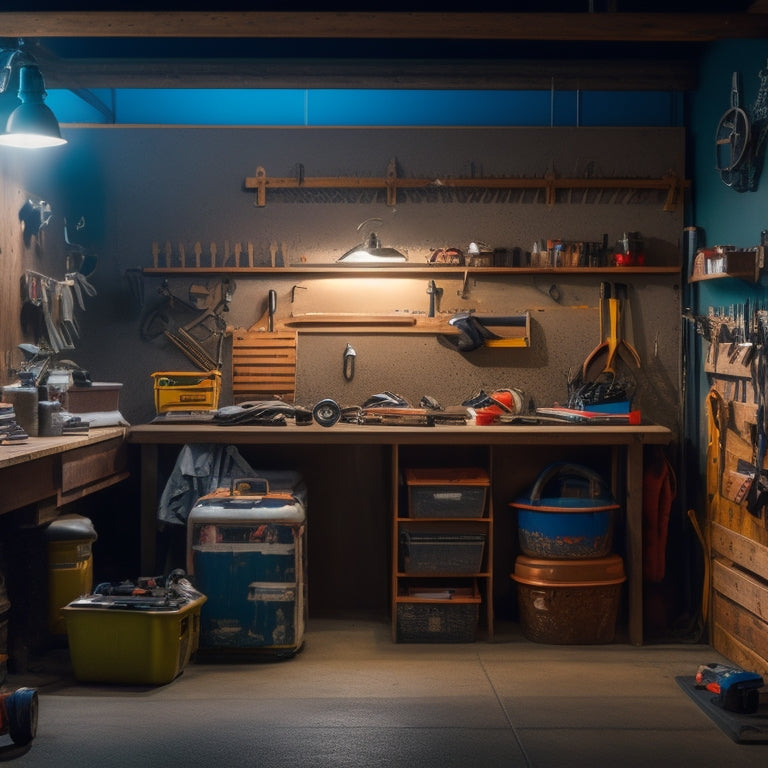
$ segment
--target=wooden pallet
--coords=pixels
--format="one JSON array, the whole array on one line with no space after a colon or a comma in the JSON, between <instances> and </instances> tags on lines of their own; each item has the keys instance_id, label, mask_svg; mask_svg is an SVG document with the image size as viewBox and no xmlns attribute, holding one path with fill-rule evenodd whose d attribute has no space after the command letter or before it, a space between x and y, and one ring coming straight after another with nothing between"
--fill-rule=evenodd
<instances>
[{"instance_id":1,"label":"wooden pallet","mask_svg":"<svg viewBox=\"0 0 768 768\"><path fill-rule=\"evenodd\" d=\"M768 675L768 522L765 509L759 509L759 515L750 514L741 489L737 468L739 459L752 463L754 449L749 438L756 414L756 405L726 401L719 415L720 423L713 420L713 406L717 401L712 390L709 397L709 445L707 459L707 557L709 562L704 586L710 645L736 664L764 676ZM725 434L721 435L717 424L723 427Z\"/></svg>"},{"instance_id":2,"label":"wooden pallet","mask_svg":"<svg viewBox=\"0 0 768 768\"><path fill-rule=\"evenodd\" d=\"M278 398L286 402L293 403L295 395L296 359L296 332L269 332L254 330L236 329L233 333L232 374L233 400L235 404L253 400L270 400Z\"/></svg>"}]
</instances>

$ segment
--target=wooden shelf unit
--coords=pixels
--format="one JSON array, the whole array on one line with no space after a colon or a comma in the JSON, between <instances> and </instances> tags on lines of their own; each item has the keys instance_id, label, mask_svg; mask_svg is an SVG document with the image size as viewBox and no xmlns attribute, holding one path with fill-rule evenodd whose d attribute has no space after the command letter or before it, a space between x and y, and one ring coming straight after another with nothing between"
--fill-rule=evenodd
<instances>
[{"instance_id":1,"label":"wooden shelf unit","mask_svg":"<svg viewBox=\"0 0 768 768\"><path fill-rule=\"evenodd\" d=\"M480 594L480 626L485 629L487 640L492 641L494 636L493 582L494 520L492 490L490 478L490 455L483 467L477 467L488 473L488 483L485 487L485 499L481 517L411 517L409 504L410 494L405 481L405 471L411 467L411 458L406 450L399 450L396 445L393 450L393 520L391 546L392 557L391 572L391 624L393 641L397 643L399 635L398 607L405 604L455 606L475 602L475 597L458 597L443 601L421 598L406 593L409 587L427 585L446 588L457 585L473 584L472 590ZM405 532L445 532L466 535L482 534L485 538L481 569L473 572L459 572L447 568L443 571L405 571L402 567L401 534Z\"/></svg>"}]
</instances>

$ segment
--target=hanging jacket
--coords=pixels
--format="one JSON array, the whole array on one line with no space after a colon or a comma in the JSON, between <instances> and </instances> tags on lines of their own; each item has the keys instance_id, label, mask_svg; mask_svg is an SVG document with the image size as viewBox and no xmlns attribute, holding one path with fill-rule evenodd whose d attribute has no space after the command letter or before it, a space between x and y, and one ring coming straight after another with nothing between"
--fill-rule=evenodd
<instances>
[{"instance_id":1,"label":"hanging jacket","mask_svg":"<svg viewBox=\"0 0 768 768\"><path fill-rule=\"evenodd\" d=\"M162 523L185 525L191 508L200 497L214 491L218 488L229 485L233 477L252 477L257 474L243 458L235 446L214 444L185 444L180 451L173 470L161 495L157 512L157 519Z\"/></svg>"}]
</instances>

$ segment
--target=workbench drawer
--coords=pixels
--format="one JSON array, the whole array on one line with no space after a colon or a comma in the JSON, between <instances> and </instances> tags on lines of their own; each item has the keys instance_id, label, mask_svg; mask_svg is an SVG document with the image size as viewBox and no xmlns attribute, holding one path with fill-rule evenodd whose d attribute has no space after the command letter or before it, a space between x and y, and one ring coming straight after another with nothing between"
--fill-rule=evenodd
<instances>
[{"instance_id":1,"label":"workbench drawer","mask_svg":"<svg viewBox=\"0 0 768 768\"><path fill-rule=\"evenodd\" d=\"M59 504L66 503L113 484L127 477L128 473L127 451L122 437L109 440L69 451L61 455L61 484L59 494Z\"/></svg>"}]
</instances>

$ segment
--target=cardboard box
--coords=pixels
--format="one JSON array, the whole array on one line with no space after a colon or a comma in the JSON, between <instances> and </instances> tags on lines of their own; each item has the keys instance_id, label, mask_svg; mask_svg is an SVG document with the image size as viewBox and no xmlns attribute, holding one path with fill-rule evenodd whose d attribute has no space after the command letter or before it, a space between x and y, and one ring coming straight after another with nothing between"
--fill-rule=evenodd
<instances>
[{"instance_id":1,"label":"cardboard box","mask_svg":"<svg viewBox=\"0 0 768 768\"><path fill-rule=\"evenodd\" d=\"M64 405L66 410L71 413L109 412L119 410L119 397L123 384L107 382L93 382L91 386L83 387L71 387L66 391Z\"/></svg>"}]
</instances>

